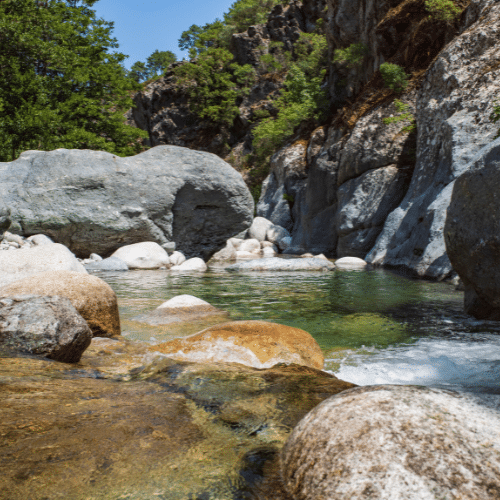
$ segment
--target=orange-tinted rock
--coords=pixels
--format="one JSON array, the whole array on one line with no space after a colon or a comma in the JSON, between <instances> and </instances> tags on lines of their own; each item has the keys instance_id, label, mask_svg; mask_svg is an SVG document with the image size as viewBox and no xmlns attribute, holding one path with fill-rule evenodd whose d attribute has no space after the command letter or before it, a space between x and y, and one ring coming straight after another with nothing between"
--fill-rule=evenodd
<instances>
[{"instance_id":1,"label":"orange-tinted rock","mask_svg":"<svg viewBox=\"0 0 500 500\"><path fill-rule=\"evenodd\" d=\"M109 337L121 334L119 315L116 295L109 285L99 278L92 275L69 271L47 271L10 284L0 289L0 296L4 297L12 295L27 294L47 296L62 296L68 298L79 313L86 321L92 332L93 336Z\"/></svg>"},{"instance_id":2,"label":"orange-tinted rock","mask_svg":"<svg viewBox=\"0 0 500 500\"><path fill-rule=\"evenodd\" d=\"M267 368L279 363L289 364L293 363L319 369L323 368L324 358L320 347L311 335L303 330L279 324L261 321L237 321L211 327L188 337L171 341L150 347L150 350L161 352L175 359L199 362L234 362L258 368Z\"/></svg>"}]
</instances>

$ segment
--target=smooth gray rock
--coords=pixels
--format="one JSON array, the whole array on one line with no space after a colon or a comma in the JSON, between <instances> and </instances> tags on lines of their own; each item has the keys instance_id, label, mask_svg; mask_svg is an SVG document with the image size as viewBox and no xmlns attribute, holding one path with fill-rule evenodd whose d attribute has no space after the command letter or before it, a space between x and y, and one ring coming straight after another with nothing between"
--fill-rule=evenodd
<instances>
[{"instance_id":1,"label":"smooth gray rock","mask_svg":"<svg viewBox=\"0 0 500 500\"><path fill-rule=\"evenodd\" d=\"M236 252L237 252L230 239L224 248L212 256L211 261L221 261L236 260L237 257Z\"/></svg>"},{"instance_id":2,"label":"smooth gray rock","mask_svg":"<svg viewBox=\"0 0 500 500\"><path fill-rule=\"evenodd\" d=\"M116 250L111 257L115 257L125 262L129 269L155 269L170 266L170 260L166 251L161 246L154 242L147 241L124 246Z\"/></svg>"},{"instance_id":3,"label":"smooth gray rock","mask_svg":"<svg viewBox=\"0 0 500 500\"><path fill-rule=\"evenodd\" d=\"M205 262L200 258L195 257L185 261L179 265L174 266L170 269L173 271L186 272L204 272L207 270L207 266Z\"/></svg>"},{"instance_id":4,"label":"smooth gray rock","mask_svg":"<svg viewBox=\"0 0 500 500\"><path fill-rule=\"evenodd\" d=\"M500 4L483 0L474 4L475 16L466 16L466 21L462 28L463 32L447 45L427 71L418 93L416 113L418 132L416 167L407 193L400 205L390 214L375 245L365 259L372 264L403 268L421 277L442 279L453 275L453 270L445 248L444 225L453 187L453 181L470 167L470 162L483 147L493 141L498 129L498 124L493 123L490 118L494 103L500 92L500 82L497 69L489 68L489 64L498 57L498 17L500 13Z\"/></svg>"},{"instance_id":5,"label":"smooth gray rock","mask_svg":"<svg viewBox=\"0 0 500 500\"><path fill-rule=\"evenodd\" d=\"M468 313L480 318L500 317L500 138L494 141L480 151L467 170L455 181L450 204L448 210L444 232L447 252L452 265L466 286L465 307Z\"/></svg>"},{"instance_id":6,"label":"smooth gray rock","mask_svg":"<svg viewBox=\"0 0 500 500\"><path fill-rule=\"evenodd\" d=\"M266 231L266 240L274 244L283 251L289 246L291 240L291 236L289 232L284 228L278 225L274 225Z\"/></svg>"},{"instance_id":7,"label":"smooth gray rock","mask_svg":"<svg viewBox=\"0 0 500 500\"><path fill-rule=\"evenodd\" d=\"M186 259L184 255L180 252L176 251L177 252L173 252L172 255L169 256L170 263L173 265L181 265L184 261L185 263Z\"/></svg>"},{"instance_id":8,"label":"smooth gray rock","mask_svg":"<svg viewBox=\"0 0 500 500\"><path fill-rule=\"evenodd\" d=\"M26 239L31 242L35 245L38 246L50 244L53 244L54 242L52 239L45 235L41 234L37 234L31 236Z\"/></svg>"},{"instance_id":9,"label":"smooth gray rock","mask_svg":"<svg viewBox=\"0 0 500 500\"><path fill-rule=\"evenodd\" d=\"M334 264L326 260L319 258L298 258L284 259L276 257L269 258L262 258L234 264L225 268L228 271L240 272L251 271L325 271L332 270L336 267Z\"/></svg>"},{"instance_id":10,"label":"smooth gray rock","mask_svg":"<svg viewBox=\"0 0 500 500\"><path fill-rule=\"evenodd\" d=\"M294 429L283 448L281 458L281 472L286 490L294 500L333 499L338 500L394 499L417 500L435 500L447 498L497 500L500 495L500 419L498 411L477 404L475 398L448 391L412 386L381 385L347 390L322 402L302 419Z\"/></svg>"},{"instance_id":11,"label":"smooth gray rock","mask_svg":"<svg viewBox=\"0 0 500 500\"><path fill-rule=\"evenodd\" d=\"M338 236L337 249L336 253L337 257L350 256L364 258L373 246L381 231L387 215L401 202L405 192L404 187L407 176L395 164L385 167L371 170L342 184L337 192L338 202L336 217L336 225Z\"/></svg>"},{"instance_id":12,"label":"smooth gray rock","mask_svg":"<svg viewBox=\"0 0 500 500\"><path fill-rule=\"evenodd\" d=\"M48 297L33 295L18 295L0 299L0 344L10 350L44 356L54 360L69 363L75 363L79 361L83 352L91 343L92 333L86 322L73 306L68 298L57 296Z\"/></svg>"},{"instance_id":13,"label":"smooth gray rock","mask_svg":"<svg viewBox=\"0 0 500 500\"><path fill-rule=\"evenodd\" d=\"M110 257L99 261L95 261L91 263L85 264L84 266L87 271L128 271L129 269L127 263L120 259L116 257Z\"/></svg>"},{"instance_id":14,"label":"smooth gray rock","mask_svg":"<svg viewBox=\"0 0 500 500\"><path fill-rule=\"evenodd\" d=\"M200 256L206 259L224 246L228 238L250 226L253 216L253 199L240 174L216 155L174 146L158 146L133 157L122 158L106 152L61 149L49 152L25 151L16 161L0 164L0 197L12 211L12 231L26 236L43 233L66 245L79 257L83 258L94 252L105 257L121 246L142 241L153 241L162 245L172 241L187 257Z\"/></svg>"}]
</instances>

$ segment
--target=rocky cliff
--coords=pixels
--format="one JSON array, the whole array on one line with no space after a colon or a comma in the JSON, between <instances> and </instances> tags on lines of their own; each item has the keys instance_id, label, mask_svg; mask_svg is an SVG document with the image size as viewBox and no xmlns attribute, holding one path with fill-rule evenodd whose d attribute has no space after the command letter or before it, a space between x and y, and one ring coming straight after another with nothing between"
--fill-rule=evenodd
<instances>
[{"instance_id":1,"label":"rocky cliff","mask_svg":"<svg viewBox=\"0 0 500 500\"><path fill-rule=\"evenodd\" d=\"M331 62L335 50L360 43L367 49L361 64L348 65L330 62L327 81L333 118L317 129L298 129L297 137L271 157L269 174L263 183L256 213L292 231L291 253L321 252L338 257L350 255L364 258L372 264L401 269L420 277L444 279L454 274L444 246L443 227L454 179L469 168L469 163L477 151L493 140L498 128L490 119L494 101L499 94L500 50L498 45L500 5L493 0L455 0L462 13L453 21L439 21L428 14L423 0L307 0L274 8L266 25L251 27L244 33L233 35L232 50L236 60L242 63L256 64L259 54L271 48L270 41L281 41L291 51L300 31L312 31L320 17L324 18ZM136 97L137 108L130 115L140 127L149 131L152 144L175 144L212 151L224 157L251 152L251 130L254 110L272 104L283 84L263 74L240 105L240 115L228 130L215 130L189 114L185 100L168 75ZM409 84L401 94L386 87L378 69L383 62L399 64L409 76Z\"/></svg>"}]
</instances>

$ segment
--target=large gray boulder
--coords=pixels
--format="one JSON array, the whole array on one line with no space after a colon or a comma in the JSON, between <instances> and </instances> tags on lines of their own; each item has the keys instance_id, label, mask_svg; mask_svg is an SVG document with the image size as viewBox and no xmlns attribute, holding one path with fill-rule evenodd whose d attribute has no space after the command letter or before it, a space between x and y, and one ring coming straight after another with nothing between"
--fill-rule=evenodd
<instances>
[{"instance_id":1,"label":"large gray boulder","mask_svg":"<svg viewBox=\"0 0 500 500\"><path fill-rule=\"evenodd\" d=\"M450 204L448 209L444 233L447 251L450 261L465 285L465 311L479 318L491 318L500 319L500 141L500 137L481 150L471 164L468 170L455 181Z\"/></svg>"},{"instance_id":2,"label":"large gray boulder","mask_svg":"<svg viewBox=\"0 0 500 500\"><path fill-rule=\"evenodd\" d=\"M228 238L250 226L253 215L253 200L240 174L218 157L212 154L174 146L159 146L133 157L122 158L106 152L61 149L49 152L25 151L16 161L0 164L0 198L12 211L12 231L26 236L42 233L67 246L79 257L87 257L91 252L107 257L119 247L142 241L153 241L162 245L172 242L188 257L199 256L206 260L225 245Z\"/></svg>"},{"instance_id":3,"label":"large gray boulder","mask_svg":"<svg viewBox=\"0 0 500 500\"><path fill-rule=\"evenodd\" d=\"M86 348L91 344L92 332L84 319L77 311L68 298L57 296L17 295L0 299L0 345L10 350L24 353L40 355L58 361L70 363L78 362Z\"/></svg>"},{"instance_id":4,"label":"large gray boulder","mask_svg":"<svg viewBox=\"0 0 500 500\"><path fill-rule=\"evenodd\" d=\"M473 398L446 391L413 386L382 386L350 389L328 399L311 411L294 429L282 451L281 470L286 490L294 500L314 500L318 499L355 500L377 499L434 500L448 498L468 500L496 500L500 497L500 417L497 411L477 404Z\"/></svg>"}]
</instances>

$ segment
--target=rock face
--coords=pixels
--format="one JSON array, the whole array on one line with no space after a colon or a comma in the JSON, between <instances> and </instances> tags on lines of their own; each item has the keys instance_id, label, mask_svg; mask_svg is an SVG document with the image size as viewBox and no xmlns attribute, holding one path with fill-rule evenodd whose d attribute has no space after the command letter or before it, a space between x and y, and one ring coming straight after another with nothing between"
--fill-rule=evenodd
<instances>
[{"instance_id":1,"label":"rock face","mask_svg":"<svg viewBox=\"0 0 500 500\"><path fill-rule=\"evenodd\" d=\"M115 293L108 284L96 276L68 271L50 271L35 275L13 283L0 289L0 297L23 294L34 294L42 296L61 296L69 299L78 312L86 321L94 336L111 337L121 335L117 298Z\"/></svg>"},{"instance_id":2,"label":"rock face","mask_svg":"<svg viewBox=\"0 0 500 500\"><path fill-rule=\"evenodd\" d=\"M69 363L74 363L78 362L86 348L90 345L92 334L85 320L81 317L68 299L63 297L44 297L32 295L18 295L0 298L0 345L10 350L39 355L58 361Z\"/></svg>"},{"instance_id":3,"label":"rock face","mask_svg":"<svg viewBox=\"0 0 500 500\"><path fill-rule=\"evenodd\" d=\"M171 242L188 257L200 256L206 259L225 245L228 238L245 229L251 224L253 213L253 200L240 174L215 155L172 146L160 146L133 157L121 158L108 153L84 150L58 150L50 152L30 151L23 153L15 162L0 164L0 197L12 212L12 231L27 236L41 232L69 247L77 256L85 257L94 252L105 257L120 247L141 241L153 241L161 245Z\"/></svg>"},{"instance_id":4,"label":"rock face","mask_svg":"<svg viewBox=\"0 0 500 500\"><path fill-rule=\"evenodd\" d=\"M327 271L335 269L335 265L327 260L318 258L285 259L276 257L272 257L237 263L224 268L228 271L242 272L249 271L298 271L302 270L307 271Z\"/></svg>"},{"instance_id":5,"label":"rock face","mask_svg":"<svg viewBox=\"0 0 500 500\"><path fill-rule=\"evenodd\" d=\"M46 245L6 252L0 252L0 286L24 279L37 274L49 271L71 271L84 274L88 274L86 270L78 261L70 250L61 244L50 244Z\"/></svg>"},{"instance_id":6,"label":"rock face","mask_svg":"<svg viewBox=\"0 0 500 500\"><path fill-rule=\"evenodd\" d=\"M302 330L278 324L259 321L237 321L211 327L191 336L152 346L150 350L163 353L175 359L199 362L234 362L257 368L268 368L279 363L297 364L319 369L323 368L324 359L320 347L310 334Z\"/></svg>"},{"instance_id":7,"label":"rock face","mask_svg":"<svg viewBox=\"0 0 500 500\"><path fill-rule=\"evenodd\" d=\"M198 321L208 317L221 316L221 322L228 313L211 305L207 302L196 297L188 295L181 295L172 298L161 305L149 314L141 315L133 318L134 321L143 322L153 325L160 325L185 322Z\"/></svg>"},{"instance_id":8,"label":"rock face","mask_svg":"<svg viewBox=\"0 0 500 500\"><path fill-rule=\"evenodd\" d=\"M498 198L500 187L500 138L481 150L466 171L455 181L445 224L445 238L447 253L452 264L466 287L465 300L466 312L480 318L500 319L500 204Z\"/></svg>"},{"instance_id":9,"label":"rock face","mask_svg":"<svg viewBox=\"0 0 500 500\"><path fill-rule=\"evenodd\" d=\"M282 451L282 471L285 487L294 500L309 500L323 498L343 500L380 499L435 500L443 498L480 499L497 499L500 495L500 418L495 411L477 405L466 397L451 392L411 386L375 386L352 389L326 400L307 415L295 428Z\"/></svg>"}]
</instances>

